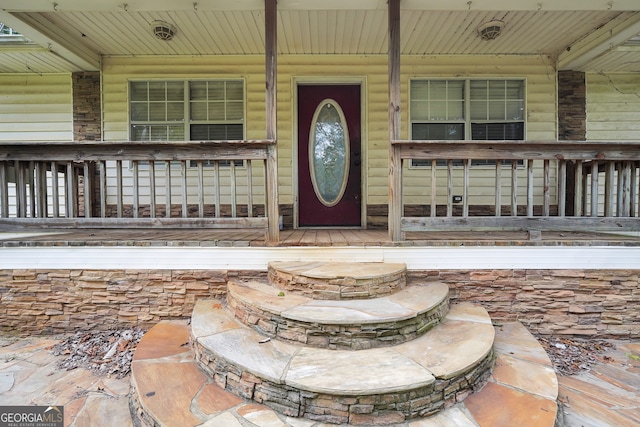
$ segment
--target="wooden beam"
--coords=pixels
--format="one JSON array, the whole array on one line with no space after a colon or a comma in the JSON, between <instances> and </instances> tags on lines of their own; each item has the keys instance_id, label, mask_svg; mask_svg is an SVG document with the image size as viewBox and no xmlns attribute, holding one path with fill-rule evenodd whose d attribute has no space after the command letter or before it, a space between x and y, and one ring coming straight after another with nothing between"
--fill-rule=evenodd
<instances>
[{"instance_id":1,"label":"wooden beam","mask_svg":"<svg viewBox=\"0 0 640 427\"><path fill-rule=\"evenodd\" d=\"M265 0L265 53L266 91L266 123L267 139L277 141L277 0ZM266 206L268 218L267 241L272 243L279 242L279 212L277 147L273 145L267 148L266 171L266 185L267 197Z\"/></svg>"},{"instance_id":2,"label":"wooden beam","mask_svg":"<svg viewBox=\"0 0 640 427\"><path fill-rule=\"evenodd\" d=\"M400 136L400 105L401 101L400 84L400 0L388 0L388 37L389 41L388 56L389 115L389 215L388 220L389 236L392 241L400 241L402 237L400 227L400 219L402 215L402 161L391 141L398 140Z\"/></svg>"}]
</instances>

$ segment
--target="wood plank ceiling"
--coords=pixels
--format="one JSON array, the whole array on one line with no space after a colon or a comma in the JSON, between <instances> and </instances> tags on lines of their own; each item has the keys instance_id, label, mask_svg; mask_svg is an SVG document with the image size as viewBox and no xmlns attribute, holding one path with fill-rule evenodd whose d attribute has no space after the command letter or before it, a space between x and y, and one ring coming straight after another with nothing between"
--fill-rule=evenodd
<instances>
[{"instance_id":1,"label":"wood plank ceiling","mask_svg":"<svg viewBox=\"0 0 640 427\"><path fill-rule=\"evenodd\" d=\"M14 11L3 10L0 14L0 20L38 42L39 46L12 46L0 44L0 72L64 72L90 68L91 61L65 61L57 50L58 44L82 57L161 55L264 55L264 11L260 9L242 10L199 9L196 2L193 7L174 10L151 9L129 10L123 6L113 10L65 10L61 5L58 10ZM401 12L401 54L406 55L544 55L554 62L567 50L598 30L616 22L626 23L625 28L640 25L640 12L613 10L496 10L447 10L403 8ZM289 7L278 10L278 51L279 55L333 54L386 55L388 47L386 1L384 5L359 9L332 9L312 10ZM608 46L606 52L575 69L615 72L640 72L640 44L624 45L630 37L640 33L640 29L618 42L618 46ZM151 23L159 20L171 23L177 30L174 39L168 42L158 40L152 34ZM480 38L477 30L482 24L494 20L503 21L503 32L496 40L487 41Z\"/></svg>"}]
</instances>

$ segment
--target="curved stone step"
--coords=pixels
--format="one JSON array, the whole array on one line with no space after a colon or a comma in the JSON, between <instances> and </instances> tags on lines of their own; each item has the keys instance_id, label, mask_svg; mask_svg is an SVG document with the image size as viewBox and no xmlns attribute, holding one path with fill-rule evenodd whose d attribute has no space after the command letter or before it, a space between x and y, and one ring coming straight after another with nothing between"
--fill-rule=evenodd
<instances>
[{"instance_id":1,"label":"curved stone step","mask_svg":"<svg viewBox=\"0 0 640 427\"><path fill-rule=\"evenodd\" d=\"M221 387L239 396L262 403L286 415L338 423L347 423L355 414L360 417L386 415L402 420L436 413L449 405L461 400L486 380L493 365L493 349L494 329L484 308L465 304L453 306L443 321L429 332L418 338L393 347L377 348L354 352L303 347L269 339L232 318L219 301L197 301L192 320L192 338L198 363Z\"/></svg>"},{"instance_id":2,"label":"curved stone step","mask_svg":"<svg viewBox=\"0 0 640 427\"><path fill-rule=\"evenodd\" d=\"M186 344L189 338L189 330L183 321L161 322L147 332L138 346L132 363L130 405L137 426L233 426L250 425L292 427L326 427L325 419L318 415L317 422L292 418L277 412L266 406L242 399L221 387L223 379L208 377L199 370L193 356L193 349ZM531 334L518 322L496 327L495 353L497 358L495 370L486 386L463 401L448 408L431 417L402 421L397 413L358 414L354 408L349 417L350 425L378 425L399 423L406 427L467 427L476 426L507 427L554 427L557 410L558 383L550 361L544 350Z\"/></svg>"},{"instance_id":3,"label":"curved stone step","mask_svg":"<svg viewBox=\"0 0 640 427\"><path fill-rule=\"evenodd\" d=\"M278 339L321 348L359 350L394 345L414 339L422 335L438 324L448 311L448 286L442 283L409 286L389 296L363 300L316 300L296 294L283 292L279 289L257 281L245 282L229 282L227 290L227 304L238 320L262 333Z\"/></svg>"},{"instance_id":4,"label":"curved stone step","mask_svg":"<svg viewBox=\"0 0 640 427\"><path fill-rule=\"evenodd\" d=\"M406 283L406 265L402 263L364 262L270 262L268 266L268 275L270 283L277 287L290 293L295 293L314 299L330 300L374 298L391 294L405 287Z\"/></svg>"}]
</instances>

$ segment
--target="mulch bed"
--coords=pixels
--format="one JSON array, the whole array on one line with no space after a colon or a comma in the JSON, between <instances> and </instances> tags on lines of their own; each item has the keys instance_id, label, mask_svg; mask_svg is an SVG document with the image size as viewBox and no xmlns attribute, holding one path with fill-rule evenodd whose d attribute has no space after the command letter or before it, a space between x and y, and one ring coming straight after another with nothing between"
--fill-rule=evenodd
<instances>
[{"instance_id":1,"label":"mulch bed","mask_svg":"<svg viewBox=\"0 0 640 427\"><path fill-rule=\"evenodd\" d=\"M550 358L557 373L564 376L569 376L589 371L596 364L613 360L604 354L608 351L615 348L613 343L603 340L556 337L538 336L537 339L546 351Z\"/></svg>"},{"instance_id":2,"label":"mulch bed","mask_svg":"<svg viewBox=\"0 0 640 427\"><path fill-rule=\"evenodd\" d=\"M71 370L81 368L93 371L97 375L122 378L130 373L132 359L136 348L144 333L142 329L135 327L126 329L101 331L78 332L65 338L50 348L54 355L64 357L56 364L59 369Z\"/></svg>"}]
</instances>

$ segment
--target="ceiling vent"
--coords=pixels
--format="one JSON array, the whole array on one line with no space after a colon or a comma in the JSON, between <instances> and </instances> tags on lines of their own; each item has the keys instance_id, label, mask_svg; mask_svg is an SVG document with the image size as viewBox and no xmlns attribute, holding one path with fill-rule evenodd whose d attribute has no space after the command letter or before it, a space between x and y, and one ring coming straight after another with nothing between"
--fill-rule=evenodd
<instances>
[{"instance_id":1,"label":"ceiling vent","mask_svg":"<svg viewBox=\"0 0 640 427\"><path fill-rule=\"evenodd\" d=\"M487 41L492 40L498 37L501 33L502 29L504 25L504 22L499 20L493 20L483 24L478 27L478 33L480 38Z\"/></svg>"},{"instance_id":2,"label":"ceiling vent","mask_svg":"<svg viewBox=\"0 0 640 427\"><path fill-rule=\"evenodd\" d=\"M172 40L176 33L176 27L166 22L162 21L154 21L151 25L152 30L155 37L160 40L167 41Z\"/></svg>"}]
</instances>

